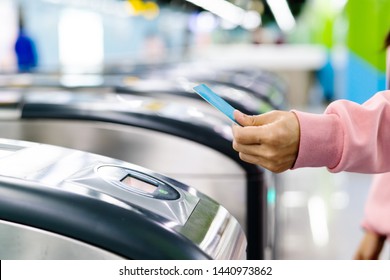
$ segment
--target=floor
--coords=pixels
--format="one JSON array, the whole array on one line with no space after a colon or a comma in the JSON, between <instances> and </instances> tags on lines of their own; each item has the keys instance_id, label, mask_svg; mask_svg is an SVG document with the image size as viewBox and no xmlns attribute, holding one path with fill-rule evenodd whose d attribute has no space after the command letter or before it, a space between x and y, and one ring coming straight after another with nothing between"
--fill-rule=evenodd
<instances>
[{"instance_id":1,"label":"floor","mask_svg":"<svg viewBox=\"0 0 390 280\"><path fill-rule=\"evenodd\" d=\"M351 259L358 245L363 233L360 227L360 223L363 213L365 200L371 179L370 175L348 173L332 174L323 168L317 169L308 168L300 170L289 171L280 176L283 183L283 189L279 189L277 235L277 259Z\"/></svg>"}]
</instances>

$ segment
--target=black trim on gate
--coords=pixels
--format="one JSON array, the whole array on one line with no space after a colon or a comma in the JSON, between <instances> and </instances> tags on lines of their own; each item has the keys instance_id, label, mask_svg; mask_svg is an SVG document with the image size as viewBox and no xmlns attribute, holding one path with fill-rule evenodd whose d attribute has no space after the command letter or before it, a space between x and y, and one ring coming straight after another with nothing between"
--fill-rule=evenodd
<instances>
[{"instance_id":1,"label":"black trim on gate","mask_svg":"<svg viewBox=\"0 0 390 280\"><path fill-rule=\"evenodd\" d=\"M264 259L264 229L263 231L265 207L266 203L264 192L264 181L263 170L256 166L245 162L240 159L238 154L232 147L231 141L215 131L212 128L205 125L194 124L160 116L142 113L115 111L99 111L91 109L87 109L76 104L58 104L36 103L25 103L22 112L22 119L58 119L98 121L121 124L150 129L194 141L218 151L224 154L233 160L246 171L247 181L247 190L246 194L247 204L247 243L248 241L247 256L248 259Z\"/></svg>"},{"instance_id":2,"label":"black trim on gate","mask_svg":"<svg viewBox=\"0 0 390 280\"><path fill-rule=\"evenodd\" d=\"M179 234L163 227L151 219L145 219L142 214L135 211L131 211L96 199L48 187L38 183L12 178L2 177L0 181L0 220L41 229L74 239L102 249L128 259L155 259L210 259L210 257L194 244ZM179 248L174 250L171 248Z\"/></svg>"}]
</instances>

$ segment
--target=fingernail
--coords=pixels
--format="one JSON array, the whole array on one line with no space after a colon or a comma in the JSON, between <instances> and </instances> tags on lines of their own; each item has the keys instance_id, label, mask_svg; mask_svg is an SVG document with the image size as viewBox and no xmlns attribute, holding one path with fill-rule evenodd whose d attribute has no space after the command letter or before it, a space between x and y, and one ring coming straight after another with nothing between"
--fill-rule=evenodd
<instances>
[{"instance_id":1,"label":"fingernail","mask_svg":"<svg viewBox=\"0 0 390 280\"><path fill-rule=\"evenodd\" d=\"M246 117L245 114L244 114L240 111L238 111L239 115L241 118L245 118Z\"/></svg>"}]
</instances>

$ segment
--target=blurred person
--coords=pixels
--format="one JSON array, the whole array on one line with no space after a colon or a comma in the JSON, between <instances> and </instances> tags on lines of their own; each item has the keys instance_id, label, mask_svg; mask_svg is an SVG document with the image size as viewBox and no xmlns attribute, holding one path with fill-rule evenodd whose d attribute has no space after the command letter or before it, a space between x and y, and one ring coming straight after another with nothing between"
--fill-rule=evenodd
<instances>
[{"instance_id":1,"label":"blurred person","mask_svg":"<svg viewBox=\"0 0 390 280\"><path fill-rule=\"evenodd\" d=\"M366 260L379 259L381 253L386 240L390 237L390 173L384 173L375 175L370 190L367 200L362 226L365 232L363 237L358 247L354 257L356 259ZM390 31L385 42L385 47L387 50L387 88L390 89Z\"/></svg>"},{"instance_id":2,"label":"blurred person","mask_svg":"<svg viewBox=\"0 0 390 280\"><path fill-rule=\"evenodd\" d=\"M362 228L364 229L364 234L359 244L354 256L354 259L359 260L370 260L379 259L381 253L387 238L390 237L390 173L384 173L375 175L370 189L365 208L364 216L362 224Z\"/></svg>"},{"instance_id":3,"label":"blurred person","mask_svg":"<svg viewBox=\"0 0 390 280\"><path fill-rule=\"evenodd\" d=\"M19 13L19 30L17 38L15 44L14 48L16 55L17 59L18 71L21 72L31 72L38 64L38 60L36 48L35 44L32 38L28 36L25 30L24 26L24 22L21 11Z\"/></svg>"}]
</instances>

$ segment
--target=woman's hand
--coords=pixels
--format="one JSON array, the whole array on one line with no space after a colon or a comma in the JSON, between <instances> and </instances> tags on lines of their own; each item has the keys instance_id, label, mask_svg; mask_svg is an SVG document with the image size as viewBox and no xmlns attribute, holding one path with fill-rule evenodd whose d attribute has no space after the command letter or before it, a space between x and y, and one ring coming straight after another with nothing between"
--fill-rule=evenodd
<instances>
[{"instance_id":1,"label":"woman's hand","mask_svg":"<svg viewBox=\"0 0 390 280\"><path fill-rule=\"evenodd\" d=\"M354 259L357 260L376 260L378 259L385 242L386 238L386 237L379 234L373 232L367 231L364 236L360 243L356 253L355 254Z\"/></svg>"},{"instance_id":2,"label":"woman's hand","mask_svg":"<svg viewBox=\"0 0 390 280\"><path fill-rule=\"evenodd\" d=\"M233 144L233 148L238 152L241 159L246 162L258 165L277 173L290 169L294 164L298 153L300 134L299 123L297 117L293 112L279 111L272 111L261 115L253 116L246 115L236 110L234 116L236 121L243 126L233 125L233 133L234 139Z\"/></svg>"}]
</instances>

